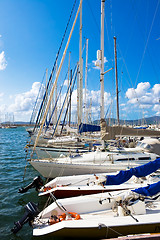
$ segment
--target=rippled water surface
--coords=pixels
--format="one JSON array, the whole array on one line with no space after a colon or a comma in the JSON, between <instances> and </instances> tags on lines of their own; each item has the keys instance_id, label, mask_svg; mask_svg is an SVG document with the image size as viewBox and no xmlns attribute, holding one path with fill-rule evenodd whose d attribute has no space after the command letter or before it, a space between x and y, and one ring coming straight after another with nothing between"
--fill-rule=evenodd
<instances>
[{"instance_id":1,"label":"rippled water surface","mask_svg":"<svg viewBox=\"0 0 160 240\"><path fill-rule=\"evenodd\" d=\"M31 183L35 177L39 175L37 171L27 162L26 157L25 147L29 139L29 135L24 126L13 129L0 129L0 240L63 240L67 238L60 238L32 237L32 229L27 222L23 227L17 234L12 234L11 230L14 226L14 222L16 222L22 218L25 212L24 206L30 201L38 204L39 209L42 210L47 200L45 197L40 198L37 193L35 189L31 189L26 193L22 194L18 193L19 188L24 187Z\"/></svg>"},{"instance_id":2,"label":"rippled water surface","mask_svg":"<svg viewBox=\"0 0 160 240\"><path fill-rule=\"evenodd\" d=\"M42 204L40 199L38 198L37 193L34 189L29 190L29 192L22 194L18 193L18 189L25 186L29 184L38 173L27 163L26 173L25 170L24 172L27 161L24 147L29 139L28 133L24 127L20 127L13 129L0 129L0 240L18 240L22 239L25 240L36 239L32 237L32 229L27 222L24 226L15 236L11 231L14 225L14 221L18 221L23 215L25 211L24 206L30 201L37 203ZM25 177L23 176L25 171Z\"/></svg>"}]
</instances>

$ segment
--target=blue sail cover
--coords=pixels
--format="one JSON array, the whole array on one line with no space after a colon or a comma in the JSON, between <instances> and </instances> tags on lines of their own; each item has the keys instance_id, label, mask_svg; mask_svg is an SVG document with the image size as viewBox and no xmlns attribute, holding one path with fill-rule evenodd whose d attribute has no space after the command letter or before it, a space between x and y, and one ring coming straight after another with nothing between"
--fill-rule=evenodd
<instances>
[{"instance_id":1,"label":"blue sail cover","mask_svg":"<svg viewBox=\"0 0 160 240\"><path fill-rule=\"evenodd\" d=\"M136 189L132 190L132 191L145 196L151 196L155 195L160 192L160 180L159 182L149 185L145 187L143 187Z\"/></svg>"},{"instance_id":2,"label":"blue sail cover","mask_svg":"<svg viewBox=\"0 0 160 240\"><path fill-rule=\"evenodd\" d=\"M100 131L100 126L96 125L86 124L81 123L79 126L79 133L86 132L91 132Z\"/></svg>"},{"instance_id":3,"label":"blue sail cover","mask_svg":"<svg viewBox=\"0 0 160 240\"><path fill-rule=\"evenodd\" d=\"M104 182L104 185L118 185L123 183L127 181L133 176L140 177L144 177L154 172L158 169L160 168L160 158L157 159L146 164L142 165L138 167L132 168L129 170L124 170L126 171L121 170L117 175L107 175L106 178L106 182Z\"/></svg>"}]
</instances>

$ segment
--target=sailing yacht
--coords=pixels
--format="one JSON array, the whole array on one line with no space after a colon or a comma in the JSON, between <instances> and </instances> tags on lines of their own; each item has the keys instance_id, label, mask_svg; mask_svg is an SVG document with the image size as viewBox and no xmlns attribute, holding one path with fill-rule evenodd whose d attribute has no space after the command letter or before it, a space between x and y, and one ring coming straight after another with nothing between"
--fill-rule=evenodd
<instances>
[{"instance_id":1,"label":"sailing yacht","mask_svg":"<svg viewBox=\"0 0 160 240\"><path fill-rule=\"evenodd\" d=\"M148 163L141 166L134 168L129 169L131 170L120 171L113 173L91 174L68 176L57 177L47 183L39 189L39 196L49 196L52 192L57 199L76 196L93 194L97 193L114 191L141 187L159 181L160 158Z\"/></svg>"},{"instance_id":2,"label":"sailing yacht","mask_svg":"<svg viewBox=\"0 0 160 240\"><path fill-rule=\"evenodd\" d=\"M34 203L30 202L25 206L26 211L25 215L21 220L17 221L12 229L12 232L17 233L28 220L33 229L33 236L42 237L66 237L73 238L84 237L103 239L101 238L110 238L126 236L133 234L151 233L159 233L160 204L159 197L160 182L157 182L144 187L135 188L128 190L124 190L87 195L62 199L58 200L52 195L54 202L40 212L39 212L37 207ZM153 239L148 237L145 239Z\"/></svg>"},{"instance_id":3,"label":"sailing yacht","mask_svg":"<svg viewBox=\"0 0 160 240\"><path fill-rule=\"evenodd\" d=\"M143 233L159 233L160 202L158 198L156 198L159 193L159 188L160 182L145 187L129 190L118 191L107 193L103 193L62 199L53 203L43 210L39 214L34 220L33 225L33 236L46 236L50 237L52 236L71 237L78 238L76 237L103 238L111 238Z\"/></svg>"},{"instance_id":4,"label":"sailing yacht","mask_svg":"<svg viewBox=\"0 0 160 240\"><path fill-rule=\"evenodd\" d=\"M141 152L123 152L106 151L104 152L97 149L97 150L93 152L89 152L72 156L55 158L45 159L30 159L28 160L31 165L44 177L49 178L54 178L60 176L66 176L73 175L97 173L112 172L129 169L143 164L156 159L159 158L159 155L153 153Z\"/></svg>"},{"instance_id":5,"label":"sailing yacht","mask_svg":"<svg viewBox=\"0 0 160 240\"><path fill-rule=\"evenodd\" d=\"M123 170L154 160L160 156L154 153L132 151L126 151L122 152L121 150L117 151L109 151L103 147L101 148L103 149L97 148L96 151L73 155L67 157L63 156L54 158L52 157L41 159L29 159L30 164L43 176L49 178L53 178L59 176L66 175L64 176L73 175L95 173L114 172L118 170ZM104 51L104 0L101 3L101 31L101 49L99 54L101 62L101 71L100 75L101 79L101 124L101 137L103 140L103 135L111 137L105 130L103 134L104 113ZM46 119L46 117L52 97L53 91L58 78L59 69L57 74L56 79L51 92L41 124L37 137L34 144L33 151L35 151L37 143ZM80 124L82 120L81 117L81 109L78 115L78 123ZM79 10L80 12L82 1L79 6ZM70 155L70 150L68 147L67 151ZM77 108L80 108L79 104ZM63 52L66 53L66 50ZM68 47L68 45L65 46Z\"/></svg>"}]
</instances>

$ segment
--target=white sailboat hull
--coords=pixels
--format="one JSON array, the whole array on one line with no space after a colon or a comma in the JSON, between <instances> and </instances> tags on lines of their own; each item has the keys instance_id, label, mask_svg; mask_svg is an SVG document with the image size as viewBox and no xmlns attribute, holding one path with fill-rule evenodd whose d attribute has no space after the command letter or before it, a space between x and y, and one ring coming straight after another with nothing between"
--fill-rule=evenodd
<instances>
[{"instance_id":1,"label":"white sailboat hull","mask_svg":"<svg viewBox=\"0 0 160 240\"><path fill-rule=\"evenodd\" d=\"M110 172L114 172L120 170L125 170L128 168L139 166L139 164L138 163L130 164L125 163L117 164L112 164L110 163L102 165L100 164L92 164L94 165L88 164L82 164L78 163L74 164L55 162L53 162L45 160L34 160L30 161L30 163L43 177L50 178L54 178L58 176L66 176L84 174L99 173Z\"/></svg>"},{"instance_id":2,"label":"white sailboat hull","mask_svg":"<svg viewBox=\"0 0 160 240\"><path fill-rule=\"evenodd\" d=\"M48 158L57 158L63 155L63 156L67 156L66 157L70 155L71 154L77 154L77 150L80 153L84 153L88 152L88 149L86 148L74 146L70 147L72 146L63 146L59 147L36 147L36 153L39 159Z\"/></svg>"},{"instance_id":3,"label":"white sailboat hull","mask_svg":"<svg viewBox=\"0 0 160 240\"><path fill-rule=\"evenodd\" d=\"M144 164L152 160L154 160L159 156L151 153L122 153L94 152L90 152L79 156L62 158L52 159L34 159L30 160L30 164L44 177L49 178L54 178L58 176L62 176L77 175L97 173L111 172L115 172L120 170L124 170Z\"/></svg>"},{"instance_id":4,"label":"white sailboat hull","mask_svg":"<svg viewBox=\"0 0 160 240\"><path fill-rule=\"evenodd\" d=\"M90 220L88 216L86 221L85 219L85 215L81 215L83 219L76 221L76 220L61 222L57 224L49 226L47 230L45 229L33 229L33 236L41 236L66 237L79 238L77 237L86 238L111 238L136 234L151 233L159 233L159 222L158 218L160 218L160 214L159 213L146 216L147 215L143 215L138 217L139 221L138 223L129 216L121 217L117 217L117 218L112 216L112 220L109 216L109 211L106 215L104 214L100 216L96 215L90 215Z\"/></svg>"},{"instance_id":5,"label":"white sailboat hull","mask_svg":"<svg viewBox=\"0 0 160 240\"><path fill-rule=\"evenodd\" d=\"M159 201L155 201L150 207L146 207L145 203L140 201L138 204L138 212L135 211L136 207L130 207L134 209L131 210L132 217L131 215L126 216L118 214L112 210L112 208L118 197L123 197L125 193L127 195L130 193L127 191L120 191L118 192L106 193L84 196L69 198L58 200L58 204L65 207L68 212L75 212L79 214L80 218L79 220L71 219L65 220L51 225L47 222L51 215L55 214L59 215L63 213L54 202L41 212L38 217L34 222L33 231L33 236L50 236L69 237L73 237L76 239L77 237L104 238L109 238L123 236L131 234L148 233L154 233L159 232L160 220L160 205Z\"/></svg>"}]
</instances>

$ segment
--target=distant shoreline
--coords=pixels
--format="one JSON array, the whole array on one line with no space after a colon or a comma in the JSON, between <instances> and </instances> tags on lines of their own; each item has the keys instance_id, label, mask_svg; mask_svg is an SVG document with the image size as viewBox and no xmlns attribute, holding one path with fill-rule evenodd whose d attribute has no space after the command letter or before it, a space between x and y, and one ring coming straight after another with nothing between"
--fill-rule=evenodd
<instances>
[{"instance_id":1,"label":"distant shoreline","mask_svg":"<svg viewBox=\"0 0 160 240\"><path fill-rule=\"evenodd\" d=\"M21 126L26 127L33 127L34 125L35 124L31 124L27 123L29 124L25 123L21 123L17 124L19 123L11 124L6 124L2 123L1 125L0 123L1 126L6 127L14 126L19 127L23 127Z\"/></svg>"}]
</instances>

